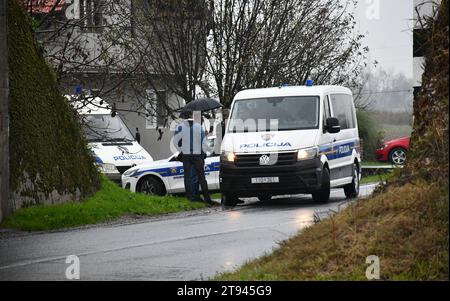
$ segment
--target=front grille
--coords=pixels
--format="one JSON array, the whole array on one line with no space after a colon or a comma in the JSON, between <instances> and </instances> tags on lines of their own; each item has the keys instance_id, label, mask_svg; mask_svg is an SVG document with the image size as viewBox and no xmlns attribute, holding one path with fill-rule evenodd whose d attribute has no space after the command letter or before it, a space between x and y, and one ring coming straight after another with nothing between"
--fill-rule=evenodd
<instances>
[{"instance_id":1,"label":"front grille","mask_svg":"<svg viewBox=\"0 0 450 301\"><path fill-rule=\"evenodd\" d=\"M133 166L116 166L119 172L122 174L127 170L131 168Z\"/></svg>"},{"instance_id":2,"label":"front grille","mask_svg":"<svg viewBox=\"0 0 450 301\"><path fill-rule=\"evenodd\" d=\"M260 166L260 160L261 156L266 155L270 157L272 161L270 165L274 166L278 166L289 165L295 164L296 160L296 152L287 152L283 153L278 153L276 158L273 157L274 154L265 153L255 154L245 154L237 155L235 162L236 167L251 167Z\"/></svg>"}]
</instances>

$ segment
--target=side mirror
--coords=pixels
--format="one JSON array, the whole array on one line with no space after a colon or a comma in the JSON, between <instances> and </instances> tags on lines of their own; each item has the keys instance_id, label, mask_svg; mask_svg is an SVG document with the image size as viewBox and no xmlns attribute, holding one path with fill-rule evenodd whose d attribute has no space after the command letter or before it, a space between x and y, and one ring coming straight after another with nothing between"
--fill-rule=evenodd
<instances>
[{"instance_id":1,"label":"side mirror","mask_svg":"<svg viewBox=\"0 0 450 301\"><path fill-rule=\"evenodd\" d=\"M141 136L138 128L136 128L135 139L137 142L138 143L140 144L141 138Z\"/></svg>"},{"instance_id":2,"label":"side mirror","mask_svg":"<svg viewBox=\"0 0 450 301\"><path fill-rule=\"evenodd\" d=\"M182 162L183 160L183 156L181 152L177 154L178 155L174 157L176 161Z\"/></svg>"},{"instance_id":3,"label":"side mirror","mask_svg":"<svg viewBox=\"0 0 450 301\"><path fill-rule=\"evenodd\" d=\"M325 130L328 132L333 134L336 133L340 132L341 128L340 129L339 121L338 119L334 117L331 117L326 120Z\"/></svg>"}]
</instances>

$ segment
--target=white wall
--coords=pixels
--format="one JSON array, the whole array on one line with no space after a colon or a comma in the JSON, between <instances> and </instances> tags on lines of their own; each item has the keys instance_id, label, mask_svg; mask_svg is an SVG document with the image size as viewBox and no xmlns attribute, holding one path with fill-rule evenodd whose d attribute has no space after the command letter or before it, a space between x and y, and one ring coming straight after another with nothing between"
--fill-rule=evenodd
<instances>
[{"instance_id":1,"label":"white wall","mask_svg":"<svg viewBox=\"0 0 450 301\"><path fill-rule=\"evenodd\" d=\"M422 75L424 70L423 66L424 62L424 58L422 57L414 57L413 60L413 87L417 87L421 86L422 80Z\"/></svg>"},{"instance_id":2,"label":"white wall","mask_svg":"<svg viewBox=\"0 0 450 301\"><path fill-rule=\"evenodd\" d=\"M170 128L170 124L173 120L169 120L166 127L158 128L162 131L162 136L156 128L146 128L146 118L144 114L140 114L140 116L134 112L120 112L121 117L129 128L134 136L137 127L141 135L141 145L155 160L164 159L171 155L170 144L173 134ZM168 94L168 105L173 109L177 109L184 106L184 100L173 94ZM120 102L116 103L118 109L123 109L127 110L134 107L133 100L130 96L125 102Z\"/></svg>"}]
</instances>

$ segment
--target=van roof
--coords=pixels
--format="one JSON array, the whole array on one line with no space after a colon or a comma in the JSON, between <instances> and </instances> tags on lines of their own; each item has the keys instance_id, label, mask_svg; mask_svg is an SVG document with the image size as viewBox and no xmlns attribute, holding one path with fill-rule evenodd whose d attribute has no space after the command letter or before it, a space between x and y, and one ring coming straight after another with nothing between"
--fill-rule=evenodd
<instances>
[{"instance_id":1,"label":"van roof","mask_svg":"<svg viewBox=\"0 0 450 301\"><path fill-rule=\"evenodd\" d=\"M83 115L100 114L102 115L111 114L111 110L109 104L105 101L102 102L102 99L99 97L91 98L93 97L87 98L84 101L72 100L73 95L65 95L65 96L69 101L73 108L77 110L78 114Z\"/></svg>"},{"instance_id":2,"label":"van roof","mask_svg":"<svg viewBox=\"0 0 450 301\"><path fill-rule=\"evenodd\" d=\"M325 85L323 86L286 86L266 88L254 89L243 90L236 94L235 99L243 99L260 98L271 97L294 96L315 96L319 95L320 96L326 93L334 93L347 94L352 95L351 90L342 86Z\"/></svg>"}]
</instances>

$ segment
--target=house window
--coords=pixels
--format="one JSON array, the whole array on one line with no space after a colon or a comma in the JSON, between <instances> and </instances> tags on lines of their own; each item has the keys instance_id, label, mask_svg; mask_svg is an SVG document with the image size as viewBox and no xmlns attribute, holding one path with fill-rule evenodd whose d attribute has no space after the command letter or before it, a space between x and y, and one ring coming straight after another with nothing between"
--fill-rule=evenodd
<instances>
[{"instance_id":1,"label":"house window","mask_svg":"<svg viewBox=\"0 0 450 301\"><path fill-rule=\"evenodd\" d=\"M202 0L189 0L185 1L175 0L144 0L144 9L148 12L152 13L153 17L162 18L177 18L188 17L194 19L203 19L207 17L207 6L206 1Z\"/></svg>"},{"instance_id":2,"label":"house window","mask_svg":"<svg viewBox=\"0 0 450 301\"><path fill-rule=\"evenodd\" d=\"M167 125L168 112L167 107L167 95L166 91L158 91L156 92L152 91L148 91L149 97L148 96L149 101L146 104L146 112L147 116L146 119L146 129L152 129L162 127L166 127Z\"/></svg>"},{"instance_id":3,"label":"house window","mask_svg":"<svg viewBox=\"0 0 450 301\"><path fill-rule=\"evenodd\" d=\"M79 0L80 10L80 17L82 29L88 31L96 31L100 30L104 24L104 20L103 15L104 5L105 5L103 0Z\"/></svg>"},{"instance_id":4,"label":"house window","mask_svg":"<svg viewBox=\"0 0 450 301\"><path fill-rule=\"evenodd\" d=\"M428 29L414 29L413 34L413 57L421 57L425 55L425 51L426 47L427 39L430 35L430 30Z\"/></svg>"}]
</instances>

